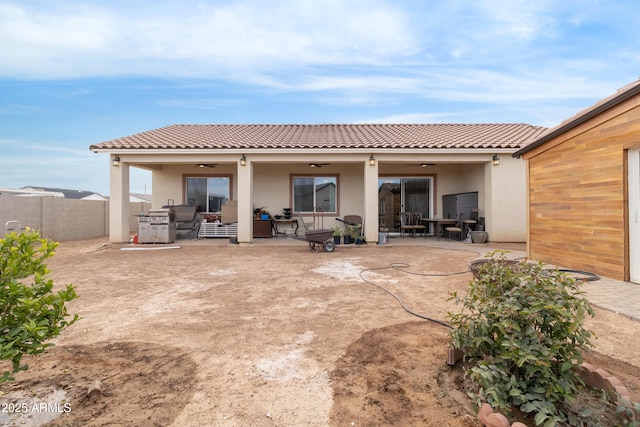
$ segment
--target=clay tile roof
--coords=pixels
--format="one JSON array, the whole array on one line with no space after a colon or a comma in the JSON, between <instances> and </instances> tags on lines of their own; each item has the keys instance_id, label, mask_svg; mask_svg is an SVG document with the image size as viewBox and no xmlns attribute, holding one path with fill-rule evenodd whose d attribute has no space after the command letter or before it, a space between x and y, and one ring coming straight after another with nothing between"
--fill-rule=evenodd
<instances>
[{"instance_id":1,"label":"clay tile roof","mask_svg":"<svg viewBox=\"0 0 640 427\"><path fill-rule=\"evenodd\" d=\"M318 124L259 124L247 125L235 124L201 125L177 124L91 145L91 150L164 149L203 149L207 150L226 149L357 149L390 149L394 148L435 149L462 149L507 148L519 149L541 134L545 128L524 124Z\"/></svg>"}]
</instances>

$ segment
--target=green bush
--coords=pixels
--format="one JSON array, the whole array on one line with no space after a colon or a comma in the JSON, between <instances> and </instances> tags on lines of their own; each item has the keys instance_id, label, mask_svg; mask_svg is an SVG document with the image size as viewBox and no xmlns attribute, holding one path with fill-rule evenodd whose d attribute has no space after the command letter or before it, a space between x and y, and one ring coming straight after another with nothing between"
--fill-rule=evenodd
<instances>
[{"instance_id":1,"label":"green bush","mask_svg":"<svg viewBox=\"0 0 640 427\"><path fill-rule=\"evenodd\" d=\"M567 421L568 414L564 404L573 400L583 384L573 366L582 362L582 353L591 349L591 332L582 327L586 315L594 316L593 308L582 295L574 279L556 270L544 270L542 263L508 263L504 251L497 251L490 254L471 283L468 294L461 296L452 292L450 299L462 304L461 313L448 313L453 328L451 334L452 342L455 347L463 350L472 367L465 373L478 388L469 394L478 404L485 402L509 415L513 406L533 416L537 426L551 426Z\"/></svg>"},{"instance_id":2,"label":"green bush","mask_svg":"<svg viewBox=\"0 0 640 427\"><path fill-rule=\"evenodd\" d=\"M53 281L44 278L49 271L43 261L54 255L54 251L58 244L47 239L41 239L40 234L27 228L25 232L7 234L0 242L0 360L12 361L12 371L4 371L0 377L0 383L13 379L12 374L28 369L28 365L21 365L22 356L26 354L36 355L44 352L46 348L54 346L47 341L59 335L62 329L78 320L78 315L73 316L71 320L64 320L69 316L65 303L77 297L73 286L69 284L55 294L53 290ZM22 284L23 278L32 283Z\"/></svg>"}]
</instances>

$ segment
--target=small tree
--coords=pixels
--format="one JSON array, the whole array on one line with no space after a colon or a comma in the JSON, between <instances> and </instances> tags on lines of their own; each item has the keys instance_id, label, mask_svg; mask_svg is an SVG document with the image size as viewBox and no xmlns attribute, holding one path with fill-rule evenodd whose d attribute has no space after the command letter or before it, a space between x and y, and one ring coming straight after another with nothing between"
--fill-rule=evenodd
<instances>
[{"instance_id":1,"label":"small tree","mask_svg":"<svg viewBox=\"0 0 640 427\"><path fill-rule=\"evenodd\" d=\"M54 345L45 342L59 335L63 328L72 324L79 319L77 314L70 320L64 320L69 316L65 303L77 298L73 285L67 284L63 290L53 293L53 281L44 278L49 271L43 261L53 255L58 243L41 238L39 232L28 229L22 233L11 232L0 239L0 360L10 360L12 364L12 371L4 371L0 377L0 383L13 379L12 374L28 369L28 365L21 365L22 356L26 354L37 355ZM23 278L32 283L23 284Z\"/></svg>"},{"instance_id":2,"label":"small tree","mask_svg":"<svg viewBox=\"0 0 640 427\"><path fill-rule=\"evenodd\" d=\"M582 362L582 352L591 349L591 332L583 328L583 322L586 315L594 316L590 303L580 296L579 288L574 279L556 270L545 270L541 263L508 263L502 251L495 251L479 270L477 278L471 283L468 294L460 298L455 292L450 298L463 305L462 311L456 314L448 313L454 328L451 333L453 345L463 351L473 364L467 373L478 389L469 395L479 403L485 401L508 414L512 406L533 415L536 425L553 426L567 419L566 403L572 400L580 390L582 381L573 366Z\"/></svg>"}]
</instances>

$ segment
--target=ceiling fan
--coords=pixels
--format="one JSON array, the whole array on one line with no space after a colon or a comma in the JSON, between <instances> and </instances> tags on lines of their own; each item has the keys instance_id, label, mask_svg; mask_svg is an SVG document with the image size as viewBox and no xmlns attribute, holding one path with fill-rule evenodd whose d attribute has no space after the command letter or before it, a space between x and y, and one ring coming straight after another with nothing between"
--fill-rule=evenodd
<instances>
[{"instance_id":1,"label":"ceiling fan","mask_svg":"<svg viewBox=\"0 0 640 427\"><path fill-rule=\"evenodd\" d=\"M326 165L329 165L329 163L309 163L308 165L313 168L320 168Z\"/></svg>"},{"instance_id":2,"label":"ceiling fan","mask_svg":"<svg viewBox=\"0 0 640 427\"><path fill-rule=\"evenodd\" d=\"M419 166L423 168L429 167L431 166L435 166L435 163L429 163L423 162L421 163L414 163L406 164L406 166Z\"/></svg>"},{"instance_id":3,"label":"ceiling fan","mask_svg":"<svg viewBox=\"0 0 640 427\"><path fill-rule=\"evenodd\" d=\"M217 164L213 164L202 163L195 165L199 168L213 168L217 166Z\"/></svg>"}]
</instances>

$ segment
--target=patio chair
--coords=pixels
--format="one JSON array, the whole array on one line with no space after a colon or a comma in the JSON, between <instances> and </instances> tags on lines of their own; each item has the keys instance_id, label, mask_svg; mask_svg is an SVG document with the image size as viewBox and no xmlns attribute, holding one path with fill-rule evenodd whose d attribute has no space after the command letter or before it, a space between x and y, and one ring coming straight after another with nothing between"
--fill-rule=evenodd
<instances>
[{"instance_id":1,"label":"patio chair","mask_svg":"<svg viewBox=\"0 0 640 427\"><path fill-rule=\"evenodd\" d=\"M298 213L298 220L299 224L303 227L305 231L307 231L311 229L313 229L314 224L314 220L312 217L311 221L305 221L301 213Z\"/></svg>"},{"instance_id":2,"label":"patio chair","mask_svg":"<svg viewBox=\"0 0 640 427\"><path fill-rule=\"evenodd\" d=\"M362 238L362 217L359 215L345 215L343 219L343 220L347 225L351 225L355 227L360 238L361 236Z\"/></svg>"},{"instance_id":3,"label":"patio chair","mask_svg":"<svg viewBox=\"0 0 640 427\"><path fill-rule=\"evenodd\" d=\"M421 212L400 212L401 224L401 236L404 237L404 231L411 231L412 237L416 238L415 237L417 232L421 232L424 236L426 233L426 226L421 223Z\"/></svg>"},{"instance_id":4,"label":"patio chair","mask_svg":"<svg viewBox=\"0 0 640 427\"><path fill-rule=\"evenodd\" d=\"M463 228L463 219L464 215L460 212L458 219L458 220L455 226L450 226L445 228L445 231L447 234L448 239L451 240L451 235L457 235L459 236L459 240L463 240L462 234Z\"/></svg>"},{"instance_id":5,"label":"patio chair","mask_svg":"<svg viewBox=\"0 0 640 427\"><path fill-rule=\"evenodd\" d=\"M344 222L349 223L353 225L361 225L362 223L362 217L358 215L345 215L344 218Z\"/></svg>"},{"instance_id":6,"label":"patio chair","mask_svg":"<svg viewBox=\"0 0 640 427\"><path fill-rule=\"evenodd\" d=\"M388 238L390 230L386 223L385 214L379 214L379 232L384 233Z\"/></svg>"},{"instance_id":7,"label":"patio chair","mask_svg":"<svg viewBox=\"0 0 640 427\"><path fill-rule=\"evenodd\" d=\"M426 235L426 225L422 223L422 213L420 212L412 212L411 215L411 221L415 231L413 232L421 232L424 238Z\"/></svg>"},{"instance_id":8,"label":"patio chair","mask_svg":"<svg viewBox=\"0 0 640 427\"><path fill-rule=\"evenodd\" d=\"M411 224L410 225L411 218L411 214L408 212L400 212L400 227L401 237L404 238L404 235L405 231L409 230L413 230L413 228Z\"/></svg>"},{"instance_id":9,"label":"patio chair","mask_svg":"<svg viewBox=\"0 0 640 427\"><path fill-rule=\"evenodd\" d=\"M165 205L163 208L173 209L175 213L176 229L176 235L177 239L197 239L201 223L201 219L197 212L197 206L193 205Z\"/></svg>"}]
</instances>

